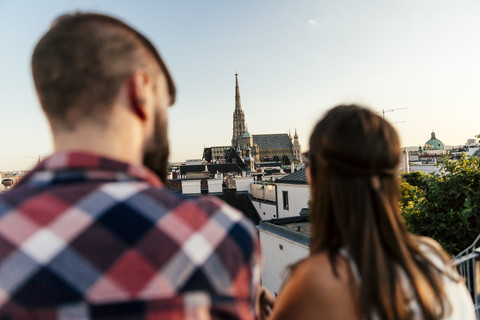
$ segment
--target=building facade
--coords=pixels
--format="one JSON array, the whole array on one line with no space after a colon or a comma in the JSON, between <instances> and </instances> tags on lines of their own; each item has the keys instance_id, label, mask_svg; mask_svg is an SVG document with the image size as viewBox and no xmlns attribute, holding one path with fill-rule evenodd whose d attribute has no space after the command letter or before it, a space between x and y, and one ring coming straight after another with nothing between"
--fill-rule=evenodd
<instances>
[{"instance_id":1,"label":"building facade","mask_svg":"<svg viewBox=\"0 0 480 320\"><path fill-rule=\"evenodd\" d=\"M276 179L274 183L257 183L251 185L252 202L258 213L260 219L264 221L288 218L293 218L308 215L308 202L311 196L310 188L307 181L305 169L301 169L291 174L287 175L280 178Z\"/></svg>"},{"instance_id":2,"label":"building facade","mask_svg":"<svg viewBox=\"0 0 480 320\"><path fill-rule=\"evenodd\" d=\"M259 231L259 235L264 264L262 271L262 285L270 291L276 296L279 292L285 280L288 276L290 267L297 262L309 256L309 249L310 235L303 231L299 223L287 225L278 225L267 222L262 222L256 227Z\"/></svg>"},{"instance_id":3,"label":"building facade","mask_svg":"<svg viewBox=\"0 0 480 320\"><path fill-rule=\"evenodd\" d=\"M301 147L297 131L295 130L295 136L292 138L290 134L285 133L265 134L252 134L248 131L245 120L245 114L242 108L239 86L238 73L235 73L235 109L233 113L233 128L232 133L231 146L214 146L204 149L203 159L208 162L213 161L222 161L227 155L229 148L233 147L238 155L244 160L247 156L247 149L248 149L250 165L259 164L259 167L264 166L260 163L271 163L275 162L281 166L288 166L292 163L298 163L302 162Z\"/></svg>"}]
</instances>

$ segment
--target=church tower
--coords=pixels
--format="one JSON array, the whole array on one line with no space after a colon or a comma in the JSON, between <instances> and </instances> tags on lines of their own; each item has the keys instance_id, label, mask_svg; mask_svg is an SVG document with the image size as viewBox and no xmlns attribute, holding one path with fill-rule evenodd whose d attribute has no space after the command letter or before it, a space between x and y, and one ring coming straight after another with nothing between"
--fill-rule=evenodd
<instances>
[{"instance_id":1,"label":"church tower","mask_svg":"<svg viewBox=\"0 0 480 320\"><path fill-rule=\"evenodd\" d=\"M235 89L235 110L233 116L233 129L232 146L236 146L241 143L241 139L246 130L245 121L245 116L241 106L238 79L238 73L235 73L236 86Z\"/></svg>"},{"instance_id":2,"label":"church tower","mask_svg":"<svg viewBox=\"0 0 480 320\"><path fill-rule=\"evenodd\" d=\"M295 129L295 133L293 141L293 151L294 159L300 162L302 162L302 158L301 153L302 153L300 144L299 139L296 128Z\"/></svg>"}]
</instances>

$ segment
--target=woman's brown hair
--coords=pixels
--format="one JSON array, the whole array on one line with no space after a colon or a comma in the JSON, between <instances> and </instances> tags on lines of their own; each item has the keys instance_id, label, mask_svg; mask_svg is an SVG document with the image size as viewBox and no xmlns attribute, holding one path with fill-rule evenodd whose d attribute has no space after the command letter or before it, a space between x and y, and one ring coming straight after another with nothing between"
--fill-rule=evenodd
<instances>
[{"instance_id":1,"label":"woman's brown hair","mask_svg":"<svg viewBox=\"0 0 480 320\"><path fill-rule=\"evenodd\" d=\"M409 307L409 301L416 300L425 320L438 319L448 312L449 307L441 279L441 271L434 266L419 247L420 240L408 233L399 213L399 175L398 166L401 154L399 138L393 127L384 119L367 109L356 105L342 105L331 109L315 127L310 139L310 174L313 193L311 253L327 252L334 271L336 258L341 249L345 249L356 266L360 278L358 282L359 310L365 319L371 319L376 314L381 319L411 319L413 315ZM441 249L431 246L432 250L446 263L448 258Z\"/></svg>"}]
</instances>

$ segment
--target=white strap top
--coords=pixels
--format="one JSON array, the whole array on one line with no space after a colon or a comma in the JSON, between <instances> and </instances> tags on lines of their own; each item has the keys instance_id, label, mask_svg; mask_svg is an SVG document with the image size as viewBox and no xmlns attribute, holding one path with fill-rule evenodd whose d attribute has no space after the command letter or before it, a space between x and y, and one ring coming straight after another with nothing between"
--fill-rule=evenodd
<instances>
[{"instance_id":1,"label":"white strap top","mask_svg":"<svg viewBox=\"0 0 480 320\"><path fill-rule=\"evenodd\" d=\"M445 273L442 277L443 283L451 308L451 312L441 320L476 320L476 318L473 303L469 293L463 281L455 281L455 279L461 279L455 269L447 267L438 255L434 253L428 245L420 243L420 249L423 250L428 259L440 270L443 270L451 275L447 276ZM409 308L413 311L414 317L412 320L423 320L421 309L411 290L409 290ZM358 284L361 284L361 279L356 265L348 252L345 248L341 248L340 253L348 262L352 272ZM410 285L406 278L405 274L401 271L400 276L402 283L405 287L409 287ZM371 315L373 320L380 320L378 314Z\"/></svg>"}]
</instances>

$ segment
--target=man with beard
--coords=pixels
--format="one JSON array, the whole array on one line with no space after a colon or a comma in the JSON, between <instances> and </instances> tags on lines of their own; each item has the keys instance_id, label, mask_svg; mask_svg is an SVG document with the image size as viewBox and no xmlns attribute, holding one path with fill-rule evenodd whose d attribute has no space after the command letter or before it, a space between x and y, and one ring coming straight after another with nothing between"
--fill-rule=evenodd
<instances>
[{"instance_id":1,"label":"man with beard","mask_svg":"<svg viewBox=\"0 0 480 320\"><path fill-rule=\"evenodd\" d=\"M237 211L215 198L184 199L164 189L168 154L167 131L167 107L175 101L175 87L167 68L153 45L143 36L121 21L105 15L86 13L61 16L36 45L32 58L32 72L40 103L48 119L53 135L55 153L41 163L14 188L0 196L0 319L254 319L253 306L259 283L259 244L254 226Z\"/></svg>"}]
</instances>

